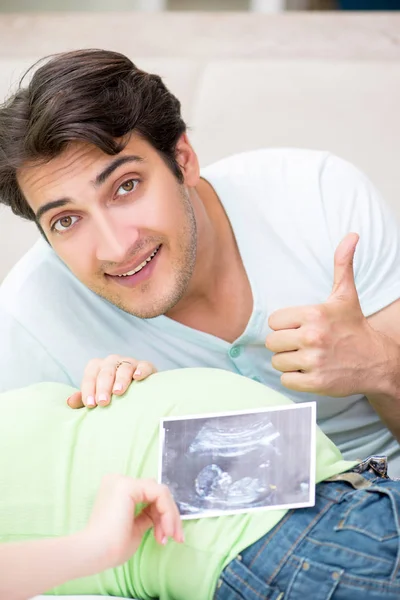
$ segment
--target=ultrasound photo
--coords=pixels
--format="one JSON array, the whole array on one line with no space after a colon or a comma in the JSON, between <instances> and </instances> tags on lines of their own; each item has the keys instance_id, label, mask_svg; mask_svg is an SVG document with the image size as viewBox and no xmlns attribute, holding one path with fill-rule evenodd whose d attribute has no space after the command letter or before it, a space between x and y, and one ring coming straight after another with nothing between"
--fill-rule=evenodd
<instances>
[{"instance_id":1,"label":"ultrasound photo","mask_svg":"<svg viewBox=\"0 0 400 600\"><path fill-rule=\"evenodd\" d=\"M316 415L315 402L276 407L260 410L212 414L163 419L161 423L159 480L170 488L183 519L216 516L269 508L294 508L313 505L315 493L315 449Z\"/></svg>"}]
</instances>

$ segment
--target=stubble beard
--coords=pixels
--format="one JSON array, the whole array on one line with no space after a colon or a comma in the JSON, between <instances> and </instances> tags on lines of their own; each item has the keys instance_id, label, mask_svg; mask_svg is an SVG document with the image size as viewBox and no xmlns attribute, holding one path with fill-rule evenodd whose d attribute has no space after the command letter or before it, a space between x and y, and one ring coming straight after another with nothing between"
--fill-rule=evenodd
<instances>
[{"instance_id":1,"label":"stubble beard","mask_svg":"<svg viewBox=\"0 0 400 600\"><path fill-rule=\"evenodd\" d=\"M188 193L182 185L180 191L185 222L178 241L177 258L171 262L172 275L166 285L165 291L160 294L158 298L151 298L145 305L145 298L151 289L153 283L151 279L137 286L134 290L135 298L142 297L141 301L135 301L136 306L131 306L129 302L123 300L119 294L110 293L106 286L91 288L94 292L121 310L141 319L151 319L165 314L173 308L180 301L187 291L195 267L197 250L197 227L195 215ZM153 239L155 243L162 244L164 250L168 248L168 240Z\"/></svg>"}]
</instances>

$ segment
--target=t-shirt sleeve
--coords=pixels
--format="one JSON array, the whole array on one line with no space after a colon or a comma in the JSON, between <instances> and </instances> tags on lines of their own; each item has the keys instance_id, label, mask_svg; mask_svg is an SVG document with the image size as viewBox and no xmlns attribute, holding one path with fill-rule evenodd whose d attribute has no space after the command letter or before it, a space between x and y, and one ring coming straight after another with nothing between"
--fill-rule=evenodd
<instances>
[{"instance_id":1,"label":"t-shirt sleeve","mask_svg":"<svg viewBox=\"0 0 400 600\"><path fill-rule=\"evenodd\" d=\"M332 155L328 155L321 173L320 181L322 198L328 232L333 252L348 232L357 232L360 238L356 251L354 262L355 280L363 313L367 317L384 308L400 298L400 230L398 220L368 178L353 165Z\"/></svg>"},{"instance_id":2,"label":"t-shirt sleeve","mask_svg":"<svg viewBox=\"0 0 400 600\"><path fill-rule=\"evenodd\" d=\"M63 383L72 385L71 381L61 366L31 334L0 304L0 393L9 390L45 381Z\"/></svg>"}]
</instances>

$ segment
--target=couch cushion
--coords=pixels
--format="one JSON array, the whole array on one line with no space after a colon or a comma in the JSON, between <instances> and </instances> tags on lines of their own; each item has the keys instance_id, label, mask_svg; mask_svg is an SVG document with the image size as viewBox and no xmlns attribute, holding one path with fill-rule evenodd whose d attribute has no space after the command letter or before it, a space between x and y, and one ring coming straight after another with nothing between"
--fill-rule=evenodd
<instances>
[{"instance_id":1,"label":"couch cushion","mask_svg":"<svg viewBox=\"0 0 400 600\"><path fill-rule=\"evenodd\" d=\"M292 146L328 150L354 163L368 175L400 215L400 179L397 175L400 151L400 63L390 62L293 60L289 61L266 60L254 61L216 61L206 66L194 109L194 124L193 142L203 162L213 161L229 153L266 146Z\"/></svg>"}]
</instances>

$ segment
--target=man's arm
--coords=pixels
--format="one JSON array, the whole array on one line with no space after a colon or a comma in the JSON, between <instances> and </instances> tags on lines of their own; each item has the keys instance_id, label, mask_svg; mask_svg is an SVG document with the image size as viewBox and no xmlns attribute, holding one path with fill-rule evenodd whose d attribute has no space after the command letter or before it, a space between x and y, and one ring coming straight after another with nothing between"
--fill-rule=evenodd
<instances>
[{"instance_id":1,"label":"man's arm","mask_svg":"<svg viewBox=\"0 0 400 600\"><path fill-rule=\"evenodd\" d=\"M383 360L379 359L381 365L381 376L377 376L378 388L375 393L371 393L367 395L369 401L382 420L400 443L400 300L397 300L387 307L368 318L368 322L375 331L381 334L382 344L382 352Z\"/></svg>"},{"instance_id":2,"label":"man's arm","mask_svg":"<svg viewBox=\"0 0 400 600\"><path fill-rule=\"evenodd\" d=\"M269 325L274 332L267 337L266 345L274 354L272 365L283 373L282 384L291 389L330 396L342 397L358 394L365 395L381 418L396 437L400 439L400 231L396 220L366 177L350 164L331 156L326 163L320 179L321 195L326 223L326 233L336 251L332 265L332 291L329 297L319 305L294 307L278 310L270 316Z\"/></svg>"},{"instance_id":3,"label":"man's arm","mask_svg":"<svg viewBox=\"0 0 400 600\"><path fill-rule=\"evenodd\" d=\"M299 391L339 397L361 394L365 395L380 417L396 438L400 440L400 299L368 318L363 315L354 281L353 258L358 236L350 233L339 246L335 254L335 267L332 293L324 304L319 305L288 308L279 310L272 314L269 323L274 332L267 337L266 346L275 353L272 359L273 366L284 373L280 380L287 388Z\"/></svg>"}]
</instances>

